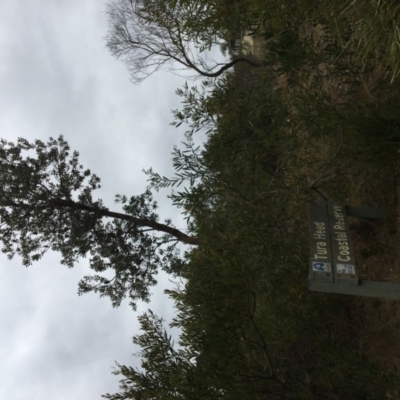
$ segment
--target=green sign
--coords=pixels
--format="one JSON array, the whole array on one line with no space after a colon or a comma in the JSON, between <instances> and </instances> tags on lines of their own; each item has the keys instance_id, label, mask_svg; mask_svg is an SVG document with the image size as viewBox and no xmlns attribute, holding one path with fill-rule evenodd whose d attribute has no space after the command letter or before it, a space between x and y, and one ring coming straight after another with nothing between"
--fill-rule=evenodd
<instances>
[{"instance_id":1,"label":"green sign","mask_svg":"<svg viewBox=\"0 0 400 400\"><path fill-rule=\"evenodd\" d=\"M356 271L354 253L350 235L348 220L344 206L328 203L327 204L327 209L328 215L331 244L334 275L334 281L340 283L353 284L358 285L358 277Z\"/></svg>"},{"instance_id":2,"label":"green sign","mask_svg":"<svg viewBox=\"0 0 400 400\"><path fill-rule=\"evenodd\" d=\"M324 202L310 204L310 281L315 281L333 283L353 284L358 285L358 277L356 271L354 254L345 207L340 205Z\"/></svg>"},{"instance_id":3,"label":"green sign","mask_svg":"<svg viewBox=\"0 0 400 400\"><path fill-rule=\"evenodd\" d=\"M382 218L384 214L382 210L370 207L348 207L326 202L310 203L310 255L309 278L309 290L322 292L393 299L400 300L400 283L361 281L358 278L353 247L351 240L348 220L348 216L374 221Z\"/></svg>"},{"instance_id":4,"label":"green sign","mask_svg":"<svg viewBox=\"0 0 400 400\"><path fill-rule=\"evenodd\" d=\"M327 212L327 203L316 203L314 204L310 204L310 266L309 277L310 281L315 281L331 283L334 281L331 246L328 215Z\"/></svg>"}]
</instances>

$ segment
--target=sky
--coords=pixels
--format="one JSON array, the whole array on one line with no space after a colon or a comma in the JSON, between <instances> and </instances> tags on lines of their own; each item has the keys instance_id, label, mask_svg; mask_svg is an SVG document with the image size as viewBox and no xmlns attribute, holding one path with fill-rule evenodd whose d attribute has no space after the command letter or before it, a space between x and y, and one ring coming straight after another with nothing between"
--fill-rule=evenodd
<instances>
[{"instance_id":1,"label":"sky","mask_svg":"<svg viewBox=\"0 0 400 400\"><path fill-rule=\"evenodd\" d=\"M174 91L184 85L184 78L165 72L155 74L138 86L131 84L126 66L112 58L105 46L107 23L104 3L94 0L33 0L26 2L3 0L0 18L0 137L14 142L18 137L44 140L63 135L73 150L79 150L81 163L101 178L102 187L93 198L102 198L110 210L119 210L114 203L115 194L133 195L142 193L148 184L142 170L151 167L164 175L172 175L171 149L183 140L183 131L170 126L172 109L179 108L179 100ZM162 292L172 285L167 275L159 275L159 284L154 288L151 304L139 304L137 313L133 312L126 301L117 309L112 308L110 301L95 294L77 295L77 286L80 279L89 273L86 261L82 260L72 270L60 264L60 255L51 252L35 264L25 269L18 257L10 261L0 253L0 399L15 400L84 400L100 399L102 394L118 392L118 377L111 374L115 362L138 367L140 359L131 355L137 351L132 344L132 336L138 333L137 315L150 308L169 322L174 314L173 304ZM161 219L171 217L177 228L185 229L184 220L166 197L167 191L154 196L159 202Z\"/></svg>"}]
</instances>

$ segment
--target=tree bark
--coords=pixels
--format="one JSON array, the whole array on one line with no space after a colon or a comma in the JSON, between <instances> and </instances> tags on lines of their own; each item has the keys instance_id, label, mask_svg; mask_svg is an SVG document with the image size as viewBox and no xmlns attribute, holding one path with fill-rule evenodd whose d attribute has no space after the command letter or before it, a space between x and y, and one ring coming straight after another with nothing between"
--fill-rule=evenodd
<instances>
[{"instance_id":1,"label":"tree bark","mask_svg":"<svg viewBox=\"0 0 400 400\"><path fill-rule=\"evenodd\" d=\"M233 60L226 64L217 71L215 72L207 72L198 68L187 56L188 55L184 54L184 57L186 61L186 63L185 63L181 61L177 58L175 57L171 57L182 64L187 66L188 68L192 68L202 76L213 78L220 76L221 74L232 67L236 64L240 62L244 62L254 67L260 67L260 65L246 58L242 57L237 58Z\"/></svg>"},{"instance_id":2,"label":"tree bark","mask_svg":"<svg viewBox=\"0 0 400 400\"><path fill-rule=\"evenodd\" d=\"M160 232L163 232L171 235L178 239L182 243L190 245L199 245L199 242L197 238L186 234L173 227L153 221L134 217L130 215L116 212L109 211L107 208L103 209L90 206L71 200L57 199L50 199L47 205L41 206L47 208L48 206L57 207L63 207L95 213L101 216L128 221L138 226L148 227ZM32 208L33 206L22 203L17 203L13 201L8 201L3 205L18 208Z\"/></svg>"}]
</instances>

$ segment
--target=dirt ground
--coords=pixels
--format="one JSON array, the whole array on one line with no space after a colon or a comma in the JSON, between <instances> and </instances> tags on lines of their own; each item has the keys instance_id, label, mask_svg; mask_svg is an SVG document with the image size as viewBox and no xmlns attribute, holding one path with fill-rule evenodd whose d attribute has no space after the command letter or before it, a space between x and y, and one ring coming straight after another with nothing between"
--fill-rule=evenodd
<instances>
[{"instance_id":1,"label":"dirt ground","mask_svg":"<svg viewBox=\"0 0 400 400\"><path fill-rule=\"evenodd\" d=\"M392 171L391 176L386 170L386 176L382 176L381 191L375 187L372 195L375 205L385 210L385 217L382 221L372 224L352 219L351 226L358 272L360 279L378 281L400 283L400 175L399 171ZM359 297L354 302L354 319L361 330L360 333L363 338L364 351L374 358L384 369L393 371L400 372L400 301ZM366 186L365 191L371 190Z\"/></svg>"}]
</instances>

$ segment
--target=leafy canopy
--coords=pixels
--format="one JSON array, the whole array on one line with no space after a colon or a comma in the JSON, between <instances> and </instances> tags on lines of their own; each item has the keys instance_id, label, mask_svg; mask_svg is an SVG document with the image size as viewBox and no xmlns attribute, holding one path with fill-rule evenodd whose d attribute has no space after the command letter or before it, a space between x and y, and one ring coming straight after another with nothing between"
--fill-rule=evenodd
<instances>
[{"instance_id":1,"label":"leafy canopy","mask_svg":"<svg viewBox=\"0 0 400 400\"><path fill-rule=\"evenodd\" d=\"M100 179L78 163L78 152L70 152L70 147L61 135L58 139L51 138L47 143L37 140L33 143L21 138L15 143L0 140L0 239L3 244L2 251L11 259L16 253L21 257L24 265L28 266L42 257L46 251L51 250L61 253L61 263L71 267L82 257L89 256L90 267L97 275L84 277L79 284L78 294L93 291L111 298L113 306L118 306L127 294L134 308L137 300L149 301L149 287L157 283L154 277L160 267L170 273L178 273L183 265L176 243L197 244L197 240L174 228L169 220L161 224L155 211L157 207L149 190L142 194L128 198L117 194L116 201L122 205L124 213L113 212L104 206L102 200L93 200L92 192L100 187Z\"/></svg>"}]
</instances>

